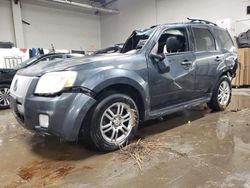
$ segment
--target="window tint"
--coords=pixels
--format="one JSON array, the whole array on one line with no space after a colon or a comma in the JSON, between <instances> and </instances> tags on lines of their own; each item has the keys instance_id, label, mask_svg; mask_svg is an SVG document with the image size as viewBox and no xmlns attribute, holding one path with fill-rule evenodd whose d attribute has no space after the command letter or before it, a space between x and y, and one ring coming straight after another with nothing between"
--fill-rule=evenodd
<instances>
[{"instance_id":1,"label":"window tint","mask_svg":"<svg viewBox=\"0 0 250 188\"><path fill-rule=\"evenodd\" d=\"M51 62L53 60L58 60L63 59L63 55L53 55L55 56L51 56L50 58Z\"/></svg>"},{"instance_id":2,"label":"window tint","mask_svg":"<svg viewBox=\"0 0 250 188\"><path fill-rule=\"evenodd\" d=\"M218 42L219 42L222 49L227 49L225 50L231 51L234 47L234 45L230 36L228 32L224 30L218 29L214 29L214 31L216 35L218 38Z\"/></svg>"},{"instance_id":3,"label":"window tint","mask_svg":"<svg viewBox=\"0 0 250 188\"><path fill-rule=\"evenodd\" d=\"M195 42L195 51L212 51L216 50L216 47L214 38L211 33L208 29L198 28L192 28Z\"/></svg>"},{"instance_id":4,"label":"window tint","mask_svg":"<svg viewBox=\"0 0 250 188\"><path fill-rule=\"evenodd\" d=\"M155 50L158 54L167 53L178 53L188 51L188 43L186 29L182 28L176 28L172 29L168 29L163 32L158 42L153 50L154 52Z\"/></svg>"},{"instance_id":5,"label":"window tint","mask_svg":"<svg viewBox=\"0 0 250 188\"><path fill-rule=\"evenodd\" d=\"M39 62L49 61L51 59L49 57L45 57L41 59L40 58Z\"/></svg>"}]
</instances>

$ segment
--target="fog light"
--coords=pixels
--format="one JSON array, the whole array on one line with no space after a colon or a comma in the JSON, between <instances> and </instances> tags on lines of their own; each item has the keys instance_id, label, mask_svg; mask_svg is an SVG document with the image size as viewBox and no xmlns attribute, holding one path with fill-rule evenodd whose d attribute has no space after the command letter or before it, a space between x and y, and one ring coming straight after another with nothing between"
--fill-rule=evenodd
<instances>
[{"instance_id":1,"label":"fog light","mask_svg":"<svg viewBox=\"0 0 250 188\"><path fill-rule=\"evenodd\" d=\"M48 128L49 124L49 116L44 114L40 114L39 117L39 122L40 126L44 128Z\"/></svg>"}]
</instances>

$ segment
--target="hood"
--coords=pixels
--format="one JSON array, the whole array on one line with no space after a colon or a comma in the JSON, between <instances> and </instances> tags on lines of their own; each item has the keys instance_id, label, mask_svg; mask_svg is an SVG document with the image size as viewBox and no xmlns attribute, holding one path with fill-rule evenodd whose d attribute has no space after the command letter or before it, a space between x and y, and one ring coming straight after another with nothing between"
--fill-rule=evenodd
<instances>
[{"instance_id":1,"label":"hood","mask_svg":"<svg viewBox=\"0 0 250 188\"><path fill-rule=\"evenodd\" d=\"M104 66L104 64L102 63L109 62L113 62L120 58L125 57L123 56L128 56L128 54L115 53L113 54L106 54L91 56L87 56L79 58L66 59L62 60L50 61L41 62L39 63L23 69L19 70L17 74L19 75L30 76L38 76L38 77L48 72L62 71L65 70L70 69L77 66L77 67L83 65L95 63L95 67L99 65L100 66Z\"/></svg>"}]
</instances>

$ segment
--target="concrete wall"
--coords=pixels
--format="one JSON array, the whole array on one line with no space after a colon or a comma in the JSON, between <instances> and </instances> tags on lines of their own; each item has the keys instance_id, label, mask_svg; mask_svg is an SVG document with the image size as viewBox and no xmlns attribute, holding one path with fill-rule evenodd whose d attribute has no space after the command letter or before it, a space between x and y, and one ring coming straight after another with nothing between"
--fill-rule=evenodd
<instances>
[{"instance_id":1,"label":"concrete wall","mask_svg":"<svg viewBox=\"0 0 250 188\"><path fill-rule=\"evenodd\" d=\"M121 13L120 15L105 15L101 16L101 40L102 46L106 46L115 43L124 42L124 41L132 30L150 26L155 24L173 22L177 22L186 21L186 17L196 17L214 21L227 18L231 18L233 22L239 19L250 18L250 16L246 16L246 6L250 4L249 0L203 0L132 0L119 0L113 6L120 9ZM235 34L237 34L250 28L250 21L244 21L242 22L237 22Z\"/></svg>"},{"instance_id":2,"label":"concrete wall","mask_svg":"<svg viewBox=\"0 0 250 188\"><path fill-rule=\"evenodd\" d=\"M82 10L74 9L75 8L70 9L66 7L45 3L41 3L40 1L28 0L21 0L21 9L22 19L30 23L32 25L27 25L23 24L24 38L24 47L28 48L37 47L50 48L53 43L56 49L75 49L94 50L100 48L100 15L88 14ZM0 0L0 11L1 15L0 20L0 41L10 41L15 43L11 5L10 0Z\"/></svg>"}]
</instances>

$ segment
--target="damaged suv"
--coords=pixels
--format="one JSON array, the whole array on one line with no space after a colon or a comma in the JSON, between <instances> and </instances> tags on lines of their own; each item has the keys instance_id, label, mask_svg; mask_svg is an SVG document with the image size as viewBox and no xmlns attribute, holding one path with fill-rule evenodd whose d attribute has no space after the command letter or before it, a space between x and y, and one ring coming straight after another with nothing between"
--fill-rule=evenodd
<instances>
[{"instance_id":1,"label":"damaged suv","mask_svg":"<svg viewBox=\"0 0 250 188\"><path fill-rule=\"evenodd\" d=\"M12 108L15 116L22 126L33 131L58 136L68 141L74 141L78 139L83 139L85 143L94 148L103 151L111 151L126 143L135 135L139 122L160 117L189 107L205 103L214 111L224 110L230 102L231 96L231 80L235 75L237 64L237 57L232 40L228 32L212 23L202 20L192 20L187 23L158 25L147 29L134 31L125 43L120 53L89 56L72 60L62 60L47 64L38 64L26 69L18 71L12 83L10 91Z\"/></svg>"}]
</instances>

